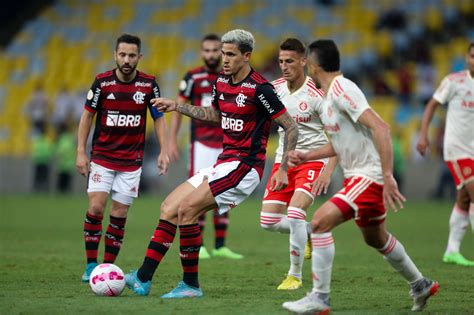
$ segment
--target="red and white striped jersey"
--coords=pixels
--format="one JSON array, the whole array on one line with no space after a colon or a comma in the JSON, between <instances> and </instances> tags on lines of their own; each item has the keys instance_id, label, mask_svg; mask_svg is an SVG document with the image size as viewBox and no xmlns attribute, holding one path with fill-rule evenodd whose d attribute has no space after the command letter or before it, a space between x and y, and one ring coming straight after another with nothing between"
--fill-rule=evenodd
<instances>
[{"instance_id":1,"label":"red and white striped jersey","mask_svg":"<svg viewBox=\"0 0 474 315\"><path fill-rule=\"evenodd\" d=\"M448 105L447 112L446 126L444 138L444 160L456 160L466 158L474 158L474 80L470 74L469 69L451 74L444 78L432 97L439 103Z\"/></svg>"},{"instance_id":2,"label":"red and white striped jersey","mask_svg":"<svg viewBox=\"0 0 474 315\"><path fill-rule=\"evenodd\" d=\"M295 121L298 127L299 133L296 150L304 152L311 150L328 143L328 140L324 132L324 128L320 118L321 106L322 98L324 94L321 90L317 89L311 78L307 77L304 83L296 92L290 93L285 79L281 78L274 81L272 83L281 101L285 106L288 112ZM276 151L275 163L280 163L282 158L284 145L284 139L285 133L281 126L278 130L279 134L279 145Z\"/></svg>"},{"instance_id":3,"label":"red and white striped jersey","mask_svg":"<svg viewBox=\"0 0 474 315\"><path fill-rule=\"evenodd\" d=\"M383 184L383 181L380 157L373 141L371 130L359 123L358 122L360 115L370 107L363 93L355 83L340 75L335 77L330 85L327 95L323 98L321 119L324 125L324 129L329 136L332 144L339 158L339 162L344 172L345 178L356 176L363 176L371 179L378 183Z\"/></svg>"}]
</instances>

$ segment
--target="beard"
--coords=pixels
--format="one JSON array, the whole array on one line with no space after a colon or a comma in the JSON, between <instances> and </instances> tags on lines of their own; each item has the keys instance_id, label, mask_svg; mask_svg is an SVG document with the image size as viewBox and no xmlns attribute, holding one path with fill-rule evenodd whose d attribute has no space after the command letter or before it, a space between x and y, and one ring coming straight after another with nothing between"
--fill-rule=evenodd
<instances>
[{"instance_id":1,"label":"beard","mask_svg":"<svg viewBox=\"0 0 474 315\"><path fill-rule=\"evenodd\" d=\"M124 65L120 66L117 62L117 67L118 69L122 74L126 76L132 74L136 68L136 64L135 66L128 65Z\"/></svg>"},{"instance_id":2,"label":"beard","mask_svg":"<svg viewBox=\"0 0 474 315\"><path fill-rule=\"evenodd\" d=\"M209 59L204 59L204 62L206 66L210 69L214 70L218 68L220 68L219 67L221 63L221 58L213 59L215 58L211 58Z\"/></svg>"}]
</instances>

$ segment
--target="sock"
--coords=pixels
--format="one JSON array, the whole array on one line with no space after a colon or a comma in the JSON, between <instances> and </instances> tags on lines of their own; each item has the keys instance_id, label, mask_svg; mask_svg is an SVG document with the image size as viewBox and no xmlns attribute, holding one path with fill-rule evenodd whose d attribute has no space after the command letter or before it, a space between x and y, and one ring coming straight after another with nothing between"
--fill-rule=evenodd
<instances>
[{"instance_id":1,"label":"sock","mask_svg":"<svg viewBox=\"0 0 474 315\"><path fill-rule=\"evenodd\" d=\"M286 234L290 233L290 227L289 223L288 218L286 215L282 214L265 212L261 212L260 223L261 227L266 230L269 231L275 231Z\"/></svg>"},{"instance_id":2,"label":"sock","mask_svg":"<svg viewBox=\"0 0 474 315\"><path fill-rule=\"evenodd\" d=\"M308 236L307 231L306 216L306 212L302 209L294 207L288 207L288 219L290 226L290 268L288 274L300 279L303 277L301 272L303 264L304 258L304 251Z\"/></svg>"},{"instance_id":3,"label":"sock","mask_svg":"<svg viewBox=\"0 0 474 315\"><path fill-rule=\"evenodd\" d=\"M87 212L86 214L86 218L84 222L84 235L85 247L86 251L87 263L97 263L98 249L102 233L102 222L103 216L98 216L91 214Z\"/></svg>"},{"instance_id":4,"label":"sock","mask_svg":"<svg viewBox=\"0 0 474 315\"><path fill-rule=\"evenodd\" d=\"M199 225L197 224L179 225L180 235L180 257L183 269L183 281L187 284L194 287L199 287L198 275L199 252L201 245L202 241L202 237L199 229Z\"/></svg>"},{"instance_id":5,"label":"sock","mask_svg":"<svg viewBox=\"0 0 474 315\"><path fill-rule=\"evenodd\" d=\"M225 242L227 231L229 221L228 216L228 212L221 215L219 214L217 210L215 210L214 213L214 217L213 217L215 229L215 248L218 249L225 246Z\"/></svg>"},{"instance_id":6,"label":"sock","mask_svg":"<svg viewBox=\"0 0 474 315\"><path fill-rule=\"evenodd\" d=\"M449 226L450 224L448 243L445 254L456 253L460 251L460 245L469 224L469 213L463 210L455 203L450 217Z\"/></svg>"},{"instance_id":7,"label":"sock","mask_svg":"<svg viewBox=\"0 0 474 315\"><path fill-rule=\"evenodd\" d=\"M385 260L399 273L410 283L414 283L424 277L422 275L411 259L407 254L403 246L395 237L390 234L387 243L381 248L377 250L383 255Z\"/></svg>"},{"instance_id":8,"label":"sock","mask_svg":"<svg viewBox=\"0 0 474 315\"><path fill-rule=\"evenodd\" d=\"M312 245L312 266L313 288L313 292L322 293L330 293L330 286L332 269L335 252L335 246L331 231L326 233L311 233Z\"/></svg>"},{"instance_id":9,"label":"sock","mask_svg":"<svg viewBox=\"0 0 474 315\"><path fill-rule=\"evenodd\" d=\"M122 244L125 231L126 217L122 218L110 215L110 222L107 228L104 240L105 240L105 244L104 263L114 263L119 252Z\"/></svg>"},{"instance_id":10,"label":"sock","mask_svg":"<svg viewBox=\"0 0 474 315\"><path fill-rule=\"evenodd\" d=\"M469 212L469 219L471 224L471 228L474 233L474 203L470 203Z\"/></svg>"},{"instance_id":11,"label":"sock","mask_svg":"<svg viewBox=\"0 0 474 315\"><path fill-rule=\"evenodd\" d=\"M206 227L206 213L205 213L200 216L199 215L198 222L201 233L201 235L203 235L205 227Z\"/></svg>"},{"instance_id":12,"label":"sock","mask_svg":"<svg viewBox=\"0 0 474 315\"><path fill-rule=\"evenodd\" d=\"M155 230L147 249L146 256L142 265L137 272L137 276L140 281L145 282L151 280L159 264L171 246L174 240L176 232L177 226L165 220L160 220L158 225Z\"/></svg>"}]
</instances>

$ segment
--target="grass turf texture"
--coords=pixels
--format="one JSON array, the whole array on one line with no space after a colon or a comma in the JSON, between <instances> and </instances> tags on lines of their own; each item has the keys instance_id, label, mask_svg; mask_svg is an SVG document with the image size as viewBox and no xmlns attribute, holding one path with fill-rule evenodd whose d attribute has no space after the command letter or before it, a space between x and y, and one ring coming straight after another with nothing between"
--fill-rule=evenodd
<instances>
[{"instance_id":1,"label":"grass turf texture","mask_svg":"<svg viewBox=\"0 0 474 315\"><path fill-rule=\"evenodd\" d=\"M88 285L79 282L85 265L82 225L87 204L86 196L2 196L0 200L1 209L0 232L0 314L23 313L110 313L207 314L286 314L281 305L284 301L298 299L311 289L310 261L304 263L304 289L288 292L275 290L289 268L288 235L265 232L259 225L260 200L247 201L232 211L228 242L230 248L245 255L245 259L240 261L213 259L200 262L200 280L205 296L201 299L179 300L163 300L158 297L173 288L181 278L181 267L177 251L179 247L178 237L157 271L150 297L137 297L126 289L121 297L111 298L94 296ZM389 266L376 251L367 247L354 223L349 222L335 229L336 254L333 272L332 293L333 313L353 313L408 314L412 304L407 285ZM441 291L430 301L427 311L433 313L471 313L474 308L472 284L474 268L446 265L440 261L446 244L451 203L428 202L424 203L408 203L402 212L389 214L387 226L404 245L408 252L424 274L440 281ZM143 196L136 201L129 213L124 245L116 263L126 272L140 266L149 240L158 220L160 199ZM463 254L474 260L474 242L472 232L468 231L462 246ZM213 225L209 213L205 242L210 250L213 244ZM104 234L108 220L106 216L103 223ZM103 251L103 239L100 245L100 258Z\"/></svg>"}]
</instances>

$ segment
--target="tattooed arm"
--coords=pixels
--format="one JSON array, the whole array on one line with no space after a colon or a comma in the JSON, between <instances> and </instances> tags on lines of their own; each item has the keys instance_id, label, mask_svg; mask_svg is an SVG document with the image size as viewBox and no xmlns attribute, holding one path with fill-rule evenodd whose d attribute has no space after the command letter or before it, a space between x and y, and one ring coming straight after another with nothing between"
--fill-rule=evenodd
<instances>
[{"instance_id":1,"label":"tattooed arm","mask_svg":"<svg viewBox=\"0 0 474 315\"><path fill-rule=\"evenodd\" d=\"M151 100L153 106L157 108L161 112L167 112L176 111L180 113L195 119L211 122L220 123L221 119L220 111L212 107L204 107L196 106L188 104L180 104L173 100L165 98L156 98Z\"/></svg>"}]
</instances>

